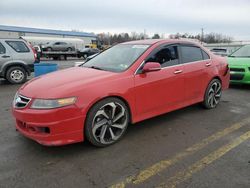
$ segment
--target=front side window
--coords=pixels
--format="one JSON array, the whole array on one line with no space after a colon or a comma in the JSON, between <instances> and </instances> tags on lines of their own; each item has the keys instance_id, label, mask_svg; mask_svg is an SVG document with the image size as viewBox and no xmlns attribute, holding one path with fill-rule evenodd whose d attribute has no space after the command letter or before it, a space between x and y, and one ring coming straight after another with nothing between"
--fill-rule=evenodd
<instances>
[{"instance_id":1,"label":"front side window","mask_svg":"<svg viewBox=\"0 0 250 188\"><path fill-rule=\"evenodd\" d=\"M148 58L147 57L146 63L149 62L156 62L160 63L162 68L165 67L176 65L179 63L179 59L177 46L167 46L169 47L165 47L156 52Z\"/></svg>"},{"instance_id":2,"label":"front side window","mask_svg":"<svg viewBox=\"0 0 250 188\"><path fill-rule=\"evenodd\" d=\"M20 41L6 41L7 44L13 49L17 52L19 53L30 52L29 48L28 48L24 42Z\"/></svg>"},{"instance_id":3,"label":"front side window","mask_svg":"<svg viewBox=\"0 0 250 188\"><path fill-rule=\"evenodd\" d=\"M203 60L203 57L202 52L200 48L195 46L181 46L182 62L183 63L187 63L192 62L199 61Z\"/></svg>"},{"instance_id":4,"label":"front side window","mask_svg":"<svg viewBox=\"0 0 250 188\"><path fill-rule=\"evenodd\" d=\"M5 48L0 42L0 54L5 54L6 52Z\"/></svg>"},{"instance_id":5,"label":"front side window","mask_svg":"<svg viewBox=\"0 0 250 188\"><path fill-rule=\"evenodd\" d=\"M119 44L99 54L82 65L85 67L98 69L115 72L120 72L124 71L130 67L147 49L150 45L143 45L123 44Z\"/></svg>"},{"instance_id":6,"label":"front side window","mask_svg":"<svg viewBox=\"0 0 250 188\"><path fill-rule=\"evenodd\" d=\"M250 45L245 45L247 46L244 46L240 48L229 56L232 57L241 57L239 58L243 57L242 58L246 57L250 57Z\"/></svg>"}]
</instances>

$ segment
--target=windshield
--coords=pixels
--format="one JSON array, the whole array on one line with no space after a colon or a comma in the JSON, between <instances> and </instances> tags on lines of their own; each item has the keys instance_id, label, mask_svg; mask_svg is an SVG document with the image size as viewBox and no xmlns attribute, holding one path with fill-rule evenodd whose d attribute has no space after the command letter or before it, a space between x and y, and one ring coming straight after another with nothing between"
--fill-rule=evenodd
<instances>
[{"instance_id":1,"label":"windshield","mask_svg":"<svg viewBox=\"0 0 250 188\"><path fill-rule=\"evenodd\" d=\"M110 71L115 72L121 72L125 70L131 66L134 62L149 46L150 45L139 45L123 44L119 44L101 53L92 59L91 59L84 64L83 63L83 67L95 68L97 69Z\"/></svg>"},{"instance_id":2,"label":"windshield","mask_svg":"<svg viewBox=\"0 0 250 188\"><path fill-rule=\"evenodd\" d=\"M230 55L230 57L250 57L250 45L245 45L247 46L244 46L239 49Z\"/></svg>"}]
</instances>

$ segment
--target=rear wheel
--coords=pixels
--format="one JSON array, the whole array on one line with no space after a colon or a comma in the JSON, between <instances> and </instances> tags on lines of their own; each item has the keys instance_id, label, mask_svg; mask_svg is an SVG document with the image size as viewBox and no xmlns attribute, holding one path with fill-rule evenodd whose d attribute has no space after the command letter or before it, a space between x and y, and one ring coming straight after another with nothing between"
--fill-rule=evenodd
<instances>
[{"instance_id":1,"label":"rear wheel","mask_svg":"<svg viewBox=\"0 0 250 188\"><path fill-rule=\"evenodd\" d=\"M104 147L115 143L119 140L120 140L126 131L129 121L129 114L128 109L124 102L119 99L115 98L107 98L95 104L91 109L88 114L87 119L85 125L85 134L88 140L89 141L94 145L100 147Z\"/></svg>"},{"instance_id":2,"label":"rear wheel","mask_svg":"<svg viewBox=\"0 0 250 188\"><path fill-rule=\"evenodd\" d=\"M6 78L9 82L13 84L17 84L24 83L27 79L27 73L25 69L21 67L17 66L13 66L15 67L11 67L7 70L6 74Z\"/></svg>"},{"instance_id":3,"label":"rear wheel","mask_svg":"<svg viewBox=\"0 0 250 188\"><path fill-rule=\"evenodd\" d=\"M222 88L221 81L218 79L213 79L209 84L206 90L205 96L204 98L203 105L205 108L210 109L216 108L220 101L222 93Z\"/></svg>"}]
</instances>

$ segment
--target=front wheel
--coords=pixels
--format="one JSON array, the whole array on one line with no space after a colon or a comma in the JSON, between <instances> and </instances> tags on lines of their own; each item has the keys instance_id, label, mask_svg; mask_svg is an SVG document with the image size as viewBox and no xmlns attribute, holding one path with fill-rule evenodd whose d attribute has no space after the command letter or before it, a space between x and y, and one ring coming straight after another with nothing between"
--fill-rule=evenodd
<instances>
[{"instance_id":1,"label":"front wheel","mask_svg":"<svg viewBox=\"0 0 250 188\"><path fill-rule=\"evenodd\" d=\"M67 51L70 52L72 51L72 48L68 47L70 48L67 48Z\"/></svg>"},{"instance_id":2,"label":"front wheel","mask_svg":"<svg viewBox=\"0 0 250 188\"><path fill-rule=\"evenodd\" d=\"M220 101L222 93L222 88L221 81L217 79L213 79L209 84L206 90L205 97L204 96L203 106L208 109L211 109L216 108Z\"/></svg>"},{"instance_id":3,"label":"front wheel","mask_svg":"<svg viewBox=\"0 0 250 188\"><path fill-rule=\"evenodd\" d=\"M99 147L103 147L108 146L117 142L124 134L127 128L129 121L129 114L128 109L124 102L119 99L115 98L107 98L95 104L91 109L88 114L85 125L85 134L89 142L90 142L94 145Z\"/></svg>"}]
</instances>

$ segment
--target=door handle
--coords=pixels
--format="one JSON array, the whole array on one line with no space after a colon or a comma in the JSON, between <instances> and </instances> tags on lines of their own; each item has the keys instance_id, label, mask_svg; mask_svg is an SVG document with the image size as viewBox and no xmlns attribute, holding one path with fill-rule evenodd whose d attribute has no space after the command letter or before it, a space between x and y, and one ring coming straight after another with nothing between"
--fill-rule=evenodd
<instances>
[{"instance_id":1,"label":"door handle","mask_svg":"<svg viewBox=\"0 0 250 188\"><path fill-rule=\"evenodd\" d=\"M179 74L183 72L182 70L177 70L173 73L175 74Z\"/></svg>"},{"instance_id":2,"label":"door handle","mask_svg":"<svg viewBox=\"0 0 250 188\"><path fill-rule=\"evenodd\" d=\"M11 56L3 55L2 58L9 58Z\"/></svg>"},{"instance_id":3,"label":"door handle","mask_svg":"<svg viewBox=\"0 0 250 188\"><path fill-rule=\"evenodd\" d=\"M209 63L206 63L205 66L207 67L211 66L211 65L210 61Z\"/></svg>"}]
</instances>

